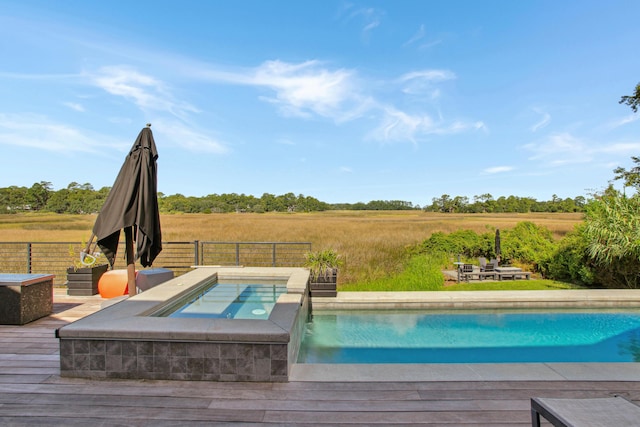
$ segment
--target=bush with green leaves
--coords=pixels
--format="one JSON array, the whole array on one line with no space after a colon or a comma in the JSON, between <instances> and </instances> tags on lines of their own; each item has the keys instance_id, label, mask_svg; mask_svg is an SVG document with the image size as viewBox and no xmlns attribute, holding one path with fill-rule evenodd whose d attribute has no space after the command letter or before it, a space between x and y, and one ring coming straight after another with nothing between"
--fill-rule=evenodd
<instances>
[{"instance_id":1,"label":"bush with green leaves","mask_svg":"<svg viewBox=\"0 0 640 427\"><path fill-rule=\"evenodd\" d=\"M585 238L583 231L584 225L580 225L576 230L566 235L558 244L555 251L545 260L541 264L541 269L545 277L553 279L590 287L601 287L595 280L595 275L594 264L587 254L587 250L588 242Z\"/></svg>"},{"instance_id":2,"label":"bush with green leaves","mask_svg":"<svg viewBox=\"0 0 640 427\"><path fill-rule=\"evenodd\" d=\"M585 225L582 231L583 238L588 242L586 250L587 255L593 262L596 268L594 269L595 281L608 288L640 288L640 196L627 197L622 194L616 192L607 194L589 204L585 216Z\"/></svg>"},{"instance_id":3,"label":"bush with green leaves","mask_svg":"<svg viewBox=\"0 0 640 427\"><path fill-rule=\"evenodd\" d=\"M460 255L465 258L473 258L483 256L491 256L495 254L494 249L494 235L491 233L484 233L480 235L473 231L469 230L458 230L448 234L438 232L433 234L419 245L417 249L417 253L428 253L439 252L448 254L452 256Z\"/></svg>"},{"instance_id":4,"label":"bush with green leaves","mask_svg":"<svg viewBox=\"0 0 640 427\"><path fill-rule=\"evenodd\" d=\"M554 252L557 244L554 241L552 233L545 227L527 221L518 223L512 230L505 230L502 234L501 242L502 256L503 261L515 262L529 265L535 270L540 272L541 266Z\"/></svg>"}]
</instances>

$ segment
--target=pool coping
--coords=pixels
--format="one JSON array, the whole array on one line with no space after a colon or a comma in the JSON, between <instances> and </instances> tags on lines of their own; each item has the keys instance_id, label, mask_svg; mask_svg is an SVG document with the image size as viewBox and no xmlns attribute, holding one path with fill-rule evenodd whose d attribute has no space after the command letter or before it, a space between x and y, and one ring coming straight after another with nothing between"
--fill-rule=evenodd
<instances>
[{"instance_id":1,"label":"pool coping","mask_svg":"<svg viewBox=\"0 0 640 427\"><path fill-rule=\"evenodd\" d=\"M282 268L204 267L192 271L132 297L121 300L58 330L58 337L64 338L154 339L167 340L173 339L211 341L232 341L288 342L290 329L296 309L301 304L308 279L308 271L301 268ZM221 278L277 278L288 277L287 294L282 294L268 319L219 319L158 317L151 315L158 311L170 301L183 297L211 278L214 273Z\"/></svg>"},{"instance_id":2,"label":"pool coping","mask_svg":"<svg viewBox=\"0 0 640 427\"><path fill-rule=\"evenodd\" d=\"M289 381L312 382L351 382L374 381L380 382L459 381L640 381L640 363L506 363L492 364L488 363L422 364L307 364L295 363L291 370ZM385 308L422 309L534 308L640 308L640 290L599 290L508 291L393 292L339 292L335 298L313 298L312 305L314 309L366 309Z\"/></svg>"},{"instance_id":3,"label":"pool coping","mask_svg":"<svg viewBox=\"0 0 640 427\"><path fill-rule=\"evenodd\" d=\"M337 297L313 297L313 307L319 309L368 309L383 308L418 309L453 308L457 309L498 308L625 308L640 308L640 290L614 289L576 290L549 290L487 291L441 291L389 292L338 292Z\"/></svg>"}]
</instances>

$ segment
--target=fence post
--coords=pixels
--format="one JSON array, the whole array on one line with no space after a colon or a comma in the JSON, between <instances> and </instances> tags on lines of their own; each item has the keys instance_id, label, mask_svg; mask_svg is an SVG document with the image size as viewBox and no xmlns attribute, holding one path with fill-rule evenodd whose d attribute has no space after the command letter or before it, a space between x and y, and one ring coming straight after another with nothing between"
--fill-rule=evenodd
<instances>
[{"instance_id":1,"label":"fence post","mask_svg":"<svg viewBox=\"0 0 640 427\"><path fill-rule=\"evenodd\" d=\"M27 243L27 274L31 274L32 272L32 245L29 241L29 243Z\"/></svg>"},{"instance_id":2,"label":"fence post","mask_svg":"<svg viewBox=\"0 0 640 427\"><path fill-rule=\"evenodd\" d=\"M240 245L237 241L235 245L236 249L236 266L239 266L240 264L240 249L239 245Z\"/></svg>"},{"instance_id":3,"label":"fence post","mask_svg":"<svg viewBox=\"0 0 640 427\"><path fill-rule=\"evenodd\" d=\"M199 240L196 240L192 243L194 243L194 260L195 264L193 265L200 265L199 245Z\"/></svg>"},{"instance_id":4,"label":"fence post","mask_svg":"<svg viewBox=\"0 0 640 427\"><path fill-rule=\"evenodd\" d=\"M272 267L276 267L276 244L275 241L272 245Z\"/></svg>"}]
</instances>

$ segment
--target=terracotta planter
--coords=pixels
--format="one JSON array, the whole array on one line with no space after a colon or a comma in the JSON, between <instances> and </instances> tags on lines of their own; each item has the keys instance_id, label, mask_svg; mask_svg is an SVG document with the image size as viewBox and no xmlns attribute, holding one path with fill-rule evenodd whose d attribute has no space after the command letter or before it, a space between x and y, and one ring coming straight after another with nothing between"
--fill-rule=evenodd
<instances>
[{"instance_id":1,"label":"terracotta planter","mask_svg":"<svg viewBox=\"0 0 640 427\"><path fill-rule=\"evenodd\" d=\"M337 275L338 271L337 269L333 269L332 273L327 275L321 275L317 277L312 277L310 281L310 293L311 297L333 297L337 296Z\"/></svg>"},{"instance_id":2,"label":"terracotta planter","mask_svg":"<svg viewBox=\"0 0 640 427\"><path fill-rule=\"evenodd\" d=\"M67 269L67 294L73 296L90 296L98 293L98 282L100 278L108 269L108 264L90 267L76 268L71 267Z\"/></svg>"}]
</instances>

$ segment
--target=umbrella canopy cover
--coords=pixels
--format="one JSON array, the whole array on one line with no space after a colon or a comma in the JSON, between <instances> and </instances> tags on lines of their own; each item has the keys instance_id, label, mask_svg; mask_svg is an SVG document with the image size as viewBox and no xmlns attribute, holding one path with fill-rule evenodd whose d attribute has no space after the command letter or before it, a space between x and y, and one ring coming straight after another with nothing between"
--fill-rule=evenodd
<instances>
[{"instance_id":1,"label":"umbrella canopy cover","mask_svg":"<svg viewBox=\"0 0 640 427\"><path fill-rule=\"evenodd\" d=\"M496 229L495 238L495 249L496 257L499 261L500 260L501 254L501 243L500 230L498 229Z\"/></svg>"},{"instance_id":2,"label":"umbrella canopy cover","mask_svg":"<svg viewBox=\"0 0 640 427\"><path fill-rule=\"evenodd\" d=\"M151 130L148 126L140 132L123 165L110 191L93 228L98 244L113 268L121 229L128 227L133 227L136 244L136 257L144 267L150 266L162 249L161 240L161 231L157 198L157 166L156 162L158 155Z\"/></svg>"}]
</instances>

